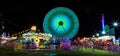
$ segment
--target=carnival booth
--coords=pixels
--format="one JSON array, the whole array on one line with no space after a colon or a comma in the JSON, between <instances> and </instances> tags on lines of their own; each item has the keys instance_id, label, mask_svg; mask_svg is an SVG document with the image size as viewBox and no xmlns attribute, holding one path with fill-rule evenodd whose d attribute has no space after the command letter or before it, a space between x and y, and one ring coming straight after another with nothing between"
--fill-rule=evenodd
<instances>
[{"instance_id":1,"label":"carnival booth","mask_svg":"<svg viewBox=\"0 0 120 56\"><path fill-rule=\"evenodd\" d=\"M97 38L101 40L105 42L103 43L107 43L108 40L112 40L113 44L116 44L115 36L102 36Z\"/></svg>"},{"instance_id":2,"label":"carnival booth","mask_svg":"<svg viewBox=\"0 0 120 56\"><path fill-rule=\"evenodd\" d=\"M14 48L15 40L18 38L14 36L9 37L11 36L6 36L6 35L5 31L0 38L0 45L1 47L10 48Z\"/></svg>"},{"instance_id":3,"label":"carnival booth","mask_svg":"<svg viewBox=\"0 0 120 56\"><path fill-rule=\"evenodd\" d=\"M66 50L70 50L71 46L71 42L69 38L63 38L65 39L61 40L60 44L60 48Z\"/></svg>"}]
</instances>

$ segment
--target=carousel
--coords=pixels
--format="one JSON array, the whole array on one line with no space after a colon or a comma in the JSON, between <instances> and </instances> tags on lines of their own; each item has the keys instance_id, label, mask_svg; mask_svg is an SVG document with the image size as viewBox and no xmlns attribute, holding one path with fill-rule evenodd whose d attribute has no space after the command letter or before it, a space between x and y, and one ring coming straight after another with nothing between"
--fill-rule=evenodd
<instances>
[{"instance_id":1,"label":"carousel","mask_svg":"<svg viewBox=\"0 0 120 56\"><path fill-rule=\"evenodd\" d=\"M36 32L37 30L36 31L36 26L32 26L30 31L27 32L23 34L18 38L18 42L20 43L16 44L21 46L18 46L20 50L21 49L38 49L45 48L43 49L48 48L49 48L48 45L50 42L50 40L52 36L51 34L43 33Z\"/></svg>"}]
</instances>

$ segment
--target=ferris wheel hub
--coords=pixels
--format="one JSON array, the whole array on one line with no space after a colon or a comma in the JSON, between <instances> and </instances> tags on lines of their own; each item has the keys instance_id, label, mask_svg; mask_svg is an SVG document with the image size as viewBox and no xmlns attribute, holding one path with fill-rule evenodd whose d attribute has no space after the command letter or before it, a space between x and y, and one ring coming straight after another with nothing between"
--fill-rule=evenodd
<instances>
[{"instance_id":1,"label":"ferris wheel hub","mask_svg":"<svg viewBox=\"0 0 120 56\"><path fill-rule=\"evenodd\" d=\"M63 24L63 22L61 21L59 21L59 25L62 26Z\"/></svg>"}]
</instances>

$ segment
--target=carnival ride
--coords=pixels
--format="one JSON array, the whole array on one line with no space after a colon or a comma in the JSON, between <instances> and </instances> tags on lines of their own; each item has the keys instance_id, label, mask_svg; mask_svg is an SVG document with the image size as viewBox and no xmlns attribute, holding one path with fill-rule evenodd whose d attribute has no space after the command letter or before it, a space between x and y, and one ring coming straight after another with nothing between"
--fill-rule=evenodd
<instances>
[{"instance_id":1,"label":"carnival ride","mask_svg":"<svg viewBox=\"0 0 120 56\"><path fill-rule=\"evenodd\" d=\"M23 34L22 35L18 40L20 41L18 42L23 42L23 48L26 49L36 49L43 48L47 48L46 45L46 44L51 42L48 40L50 40L52 36L51 34L43 33L39 33L35 31L37 31L36 26L32 26L30 31L27 32Z\"/></svg>"},{"instance_id":2,"label":"carnival ride","mask_svg":"<svg viewBox=\"0 0 120 56\"><path fill-rule=\"evenodd\" d=\"M76 14L70 9L66 7L57 7L52 9L46 14L46 15L43 22L43 28L46 33L48 33L52 34L52 40L53 38L56 42L60 43L60 48L64 48L62 49L66 48L69 48L70 44L70 40L69 42L64 41L67 39L65 38L71 39L75 36L78 31L79 27L79 22ZM67 46L65 48L64 46L65 42Z\"/></svg>"},{"instance_id":3,"label":"carnival ride","mask_svg":"<svg viewBox=\"0 0 120 56\"><path fill-rule=\"evenodd\" d=\"M53 38L73 38L78 31L79 26L79 22L77 17L75 13L70 9L65 7L58 7L54 8L47 13L44 19L43 24L43 28L46 33L49 33L53 35Z\"/></svg>"},{"instance_id":4,"label":"carnival ride","mask_svg":"<svg viewBox=\"0 0 120 56\"><path fill-rule=\"evenodd\" d=\"M48 43L49 43L49 41L52 36L51 34L41 33L24 33L23 35L24 41L23 42L30 44L28 43L32 44L30 45L35 44L37 48L44 48L46 47L42 45L44 45ZM31 47L32 49L32 46Z\"/></svg>"}]
</instances>

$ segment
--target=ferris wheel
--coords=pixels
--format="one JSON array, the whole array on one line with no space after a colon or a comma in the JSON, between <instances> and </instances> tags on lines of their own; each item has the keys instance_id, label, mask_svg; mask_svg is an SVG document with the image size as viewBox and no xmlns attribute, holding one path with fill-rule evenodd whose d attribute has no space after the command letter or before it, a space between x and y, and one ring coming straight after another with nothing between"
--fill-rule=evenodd
<instances>
[{"instance_id":1,"label":"ferris wheel","mask_svg":"<svg viewBox=\"0 0 120 56\"><path fill-rule=\"evenodd\" d=\"M48 33L52 34L53 38L73 38L76 34L78 31L79 27L79 23L78 18L74 12L70 9L65 7L58 7L51 9L46 15L43 22L43 28L46 33Z\"/></svg>"}]
</instances>

